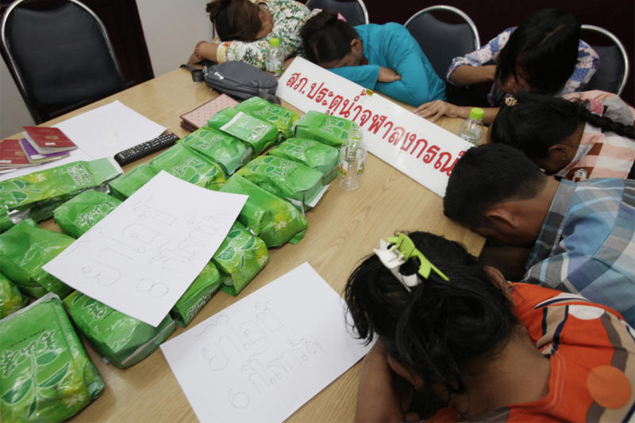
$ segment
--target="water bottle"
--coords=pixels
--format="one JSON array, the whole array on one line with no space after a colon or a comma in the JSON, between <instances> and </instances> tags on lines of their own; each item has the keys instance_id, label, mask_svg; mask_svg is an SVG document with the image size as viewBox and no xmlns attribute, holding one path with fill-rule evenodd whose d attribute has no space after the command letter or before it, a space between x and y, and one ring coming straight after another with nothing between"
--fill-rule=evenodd
<instances>
[{"instance_id":1,"label":"water bottle","mask_svg":"<svg viewBox=\"0 0 635 423\"><path fill-rule=\"evenodd\" d=\"M481 144L484 131L484 126L483 122L484 110L480 108L472 108L470 112L470 117L461 124L459 131L459 137L477 146Z\"/></svg>"},{"instance_id":2,"label":"water bottle","mask_svg":"<svg viewBox=\"0 0 635 423\"><path fill-rule=\"evenodd\" d=\"M269 46L266 59L266 70L270 73L277 77L283 73L284 59L284 51L280 43L280 39L276 37L269 38Z\"/></svg>"},{"instance_id":3,"label":"water bottle","mask_svg":"<svg viewBox=\"0 0 635 423\"><path fill-rule=\"evenodd\" d=\"M367 150L362 138L362 133L360 127L355 127L349 131L348 139L343 143L340 151L339 172L339 187L345 191L350 191L358 189L361 183L360 179L364 171Z\"/></svg>"}]
</instances>

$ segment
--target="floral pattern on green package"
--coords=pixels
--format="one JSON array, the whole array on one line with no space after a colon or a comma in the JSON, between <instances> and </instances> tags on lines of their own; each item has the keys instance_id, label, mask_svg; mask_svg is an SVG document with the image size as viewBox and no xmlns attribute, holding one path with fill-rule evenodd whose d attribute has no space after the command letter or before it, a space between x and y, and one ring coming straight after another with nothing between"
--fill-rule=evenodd
<instances>
[{"instance_id":1,"label":"floral pattern on green package","mask_svg":"<svg viewBox=\"0 0 635 423\"><path fill-rule=\"evenodd\" d=\"M297 123L295 129L295 137L312 139L337 148L341 147L342 143L348 139L349 132L358 125L347 119L342 118L315 111L308 111Z\"/></svg>"},{"instance_id":2,"label":"floral pattern on green package","mask_svg":"<svg viewBox=\"0 0 635 423\"><path fill-rule=\"evenodd\" d=\"M235 106L236 110L241 111L276 126L279 132L278 142L293 135L293 126L299 117L296 113L283 107L256 96L242 102Z\"/></svg>"},{"instance_id":3,"label":"floral pattern on green package","mask_svg":"<svg viewBox=\"0 0 635 423\"><path fill-rule=\"evenodd\" d=\"M55 209L54 214L54 218L56 222L65 233L77 239L121 204L121 201L107 194L93 190L87 190Z\"/></svg>"},{"instance_id":4,"label":"floral pattern on green package","mask_svg":"<svg viewBox=\"0 0 635 423\"><path fill-rule=\"evenodd\" d=\"M217 291L223 282L223 277L215 265L211 262L209 262L186 291L179 299L170 312L171 316L175 319L176 323L183 327L187 326Z\"/></svg>"},{"instance_id":5,"label":"floral pattern on green package","mask_svg":"<svg viewBox=\"0 0 635 423\"><path fill-rule=\"evenodd\" d=\"M250 160L251 161L253 149L242 142L237 138L233 136L212 128L207 127L203 127L180 140L185 146L197 152L215 162L221 166L227 175L231 175L239 168Z\"/></svg>"},{"instance_id":6,"label":"floral pattern on green package","mask_svg":"<svg viewBox=\"0 0 635 423\"><path fill-rule=\"evenodd\" d=\"M323 174L322 184L326 185L337 176L337 168L339 161L339 151L335 148L326 145L314 140L301 138L291 138L270 150L268 154L297 162L318 171Z\"/></svg>"},{"instance_id":7,"label":"floral pattern on green package","mask_svg":"<svg viewBox=\"0 0 635 423\"><path fill-rule=\"evenodd\" d=\"M215 190L220 189L226 180L225 174L219 165L207 159L203 156L187 148L182 143L178 143L155 158L150 162L150 166L156 171L164 170L169 173L178 178L204 188Z\"/></svg>"},{"instance_id":8,"label":"floral pattern on green package","mask_svg":"<svg viewBox=\"0 0 635 423\"><path fill-rule=\"evenodd\" d=\"M227 108L220 111L209 120L207 126L229 134L239 139L252 147L255 155L259 155L278 140L278 129L274 125L239 111L233 108Z\"/></svg>"}]
</instances>

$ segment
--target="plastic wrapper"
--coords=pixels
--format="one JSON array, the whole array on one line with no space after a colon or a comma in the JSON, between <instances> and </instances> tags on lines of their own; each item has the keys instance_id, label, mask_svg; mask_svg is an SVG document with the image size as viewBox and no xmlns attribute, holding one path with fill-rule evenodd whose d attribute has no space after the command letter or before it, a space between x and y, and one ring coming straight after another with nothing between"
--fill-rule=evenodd
<instances>
[{"instance_id":1,"label":"plastic wrapper","mask_svg":"<svg viewBox=\"0 0 635 423\"><path fill-rule=\"evenodd\" d=\"M281 106L270 102L258 96L254 96L234 106L235 109L272 124L276 126L279 132L278 139L280 141L293 135L293 126L299 117L296 113Z\"/></svg>"},{"instance_id":2,"label":"plastic wrapper","mask_svg":"<svg viewBox=\"0 0 635 423\"><path fill-rule=\"evenodd\" d=\"M164 170L169 173L178 178L196 185L202 187L214 190L220 189L226 180L225 174L219 165L207 159L203 156L187 148L182 143L178 143L155 158L150 162L150 166L156 171Z\"/></svg>"},{"instance_id":3,"label":"plastic wrapper","mask_svg":"<svg viewBox=\"0 0 635 423\"><path fill-rule=\"evenodd\" d=\"M278 141L278 127L245 113L240 112L233 108L227 108L222 110L208 120L208 126L217 129L234 136L252 147L255 155L258 155Z\"/></svg>"},{"instance_id":4,"label":"plastic wrapper","mask_svg":"<svg viewBox=\"0 0 635 423\"><path fill-rule=\"evenodd\" d=\"M297 162L318 171L323 174L322 184L326 185L336 177L339 160L339 150L314 140L302 138L291 138L270 150L268 154Z\"/></svg>"},{"instance_id":5,"label":"plastic wrapper","mask_svg":"<svg viewBox=\"0 0 635 423\"><path fill-rule=\"evenodd\" d=\"M104 193L92 190L87 190L63 204L54 210L54 219L61 229L67 234L75 238L78 238L90 229L118 206L122 201Z\"/></svg>"},{"instance_id":6,"label":"plastic wrapper","mask_svg":"<svg viewBox=\"0 0 635 423\"><path fill-rule=\"evenodd\" d=\"M240 169L237 173L246 179L275 195L284 199L289 199L297 206L309 205L314 198L318 195L323 188L321 181L323 176L320 172L298 163L278 157L266 155L257 157Z\"/></svg>"},{"instance_id":7,"label":"plastic wrapper","mask_svg":"<svg viewBox=\"0 0 635 423\"><path fill-rule=\"evenodd\" d=\"M209 262L177 302L170 312L170 315L175 319L176 323L183 327L187 326L217 291L223 282L223 277L213 263Z\"/></svg>"},{"instance_id":8,"label":"plastic wrapper","mask_svg":"<svg viewBox=\"0 0 635 423\"><path fill-rule=\"evenodd\" d=\"M141 321L115 310L108 306L79 292L75 291L64 300L64 304L75 325L88 341L98 354L114 365L119 368L127 368L139 362L156 350L163 341L177 328L174 321L168 314L156 328Z\"/></svg>"},{"instance_id":9,"label":"plastic wrapper","mask_svg":"<svg viewBox=\"0 0 635 423\"><path fill-rule=\"evenodd\" d=\"M27 301L27 299L23 296L19 290L7 277L0 273L0 319L1 319L11 314L24 307Z\"/></svg>"},{"instance_id":10,"label":"plastic wrapper","mask_svg":"<svg viewBox=\"0 0 635 423\"><path fill-rule=\"evenodd\" d=\"M233 296L238 295L244 288L269 262L269 254L265 243L246 229L241 223L235 222L225 239L213 257L212 261L225 277L221 290Z\"/></svg>"},{"instance_id":11,"label":"plastic wrapper","mask_svg":"<svg viewBox=\"0 0 635 423\"><path fill-rule=\"evenodd\" d=\"M265 242L268 247L278 247L288 242L297 243L302 239L308 226L307 220L299 210L288 202L266 191L235 173L226 183L220 191L249 196L239 215L239 221Z\"/></svg>"},{"instance_id":12,"label":"plastic wrapper","mask_svg":"<svg viewBox=\"0 0 635 423\"><path fill-rule=\"evenodd\" d=\"M94 400L102 391L104 384L97 370L86 353L59 299L54 294L50 294L40 300L0 321L0 412L3 422L60 422L69 419Z\"/></svg>"},{"instance_id":13,"label":"plastic wrapper","mask_svg":"<svg viewBox=\"0 0 635 423\"><path fill-rule=\"evenodd\" d=\"M226 175L230 175L252 158L253 150L237 138L216 129L207 127L203 127L185 137L180 141L187 147L197 152L220 165L223 169Z\"/></svg>"},{"instance_id":14,"label":"plastic wrapper","mask_svg":"<svg viewBox=\"0 0 635 423\"><path fill-rule=\"evenodd\" d=\"M40 228L33 220L26 220L19 223L0 236L0 271L18 286L21 291L32 297L37 298L44 296L48 292L53 292L63 299L72 292L72 288L40 268L59 254L75 240L71 236Z\"/></svg>"},{"instance_id":15,"label":"plastic wrapper","mask_svg":"<svg viewBox=\"0 0 635 423\"><path fill-rule=\"evenodd\" d=\"M158 172L150 167L147 163L143 163L115 179L109 183L110 193L112 196L122 201L124 201L155 176Z\"/></svg>"},{"instance_id":16,"label":"plastic wrapper","mask_svg":"<svg viewBox=\"0 0 635 423\"><path fill-rule=\"evenodd\" d=\"M0 182L0 206L8 211L8 215L14 223L28 218L39 221L51 218L56 207L86 189L100 187L105 190L106 183L122 173L120 166L112 159L100 159L92 161L79 161L43 170ZM0 229L6 227L6 223L0 225ZM0 223L6 219L0 218Z\"/></svg>"},{"instance_id":17,"label":"plastic wrapper","mask_svg":"<svg viewBox=\"0 0 635 423\"><path fill-rule=\"evenodd\" d=\"M315 111L310 111L297 121L295 129L295 137L300 138L306 138L316 140L330 146L338 148L348 139L349 131L358 125L347 119L342 118Z\"/></svg>"}]
</instances>

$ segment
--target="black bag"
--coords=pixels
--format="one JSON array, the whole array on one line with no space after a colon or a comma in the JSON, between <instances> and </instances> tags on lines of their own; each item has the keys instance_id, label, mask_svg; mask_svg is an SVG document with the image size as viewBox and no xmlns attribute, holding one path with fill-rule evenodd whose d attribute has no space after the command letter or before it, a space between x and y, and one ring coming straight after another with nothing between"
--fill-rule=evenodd
<instances>
[{"instance_id":1,"label":"black bag","mask_svg":"<svg viewBox=\"0 0 635 423\"><path fill-rule=\"evenodd\" d=\"M239 100L244 100L256 96L267 97L275 95L278 82L274 76L260 69L241 61L230 61L219 64L216 64L206 69L204 76L205 83L211 88L219 92L227 94Z\"/></svg>"}]
</instances>

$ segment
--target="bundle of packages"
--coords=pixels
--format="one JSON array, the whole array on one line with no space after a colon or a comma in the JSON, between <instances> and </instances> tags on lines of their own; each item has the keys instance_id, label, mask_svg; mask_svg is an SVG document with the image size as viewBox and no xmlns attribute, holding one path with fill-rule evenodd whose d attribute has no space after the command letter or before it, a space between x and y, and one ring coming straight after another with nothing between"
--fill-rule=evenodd
<instances>
[{"instance_id":1,"label":"bundle of packages","mask_svg":"<svg viewBox=\"0 0 635 423\"><path fill-rule=\"evenodd\" d=\"M87 190L63 204L54 210L54 219L63 232L75 238L78 238L90 229L118 206L122 201L104 193L92 190Z\"/></svg>"},{"instance_id":2,"label":"bundle of packages","mask_svg":"<svg viewBox=\"0 0 635 423\"><path fill-rule=\"evenodd\" d=\"M150 167L158 173L162 169L178 178L204 188L215 190L220 189L226 180L225 174L219 165L207 159L198 153L187 148L182 143L178 143L153 159L150 163Z\"/></svg>"},{"instance_id":3,"label":"bundle of packages","mask_svg":"<svg viewBox=\"0 0 635 423\"><path fill-rule=\"evenodd\" d=\"M69 419L94 400L102 391L104 384L96 368L87 355L59 299L54 294L49 294L40 300L0 321L0 348L2 364L0 374L0 413L4 422L60 422Z\"/></svg>"},{"instance_id":4,"label":"bundle of packages","mask_svg":"<svg viewBox=\"0 0 635 423\"><path fill-rule=\"evenodd\" d=\"M0 271L18 286L21 291L36 299L43 296L50 291L63 298L70 294L73 290L58 279L40 268L59 254L66 248L75 241L72 237L56 232L40 228L33 220L26 220L19 223L0 236Z\"/></svg>"},{"instance_id":5,"label":"bundle of packages","mask_svg":"<svg viewBox=\"0 0 635 423\"><path fill-rule=\"evenodd\" d=\"M119 200L124 201L151 179L155 176L158 172L145 163L144 163L113 180L109 184L110 194Z\"/></svg>"},{"instance_id":6,"label":"bundle of packages","mask_svg":"<svg viewBox=\"0 0 635 423\"><path fill-rule=\"evenodd\" d=\"M281 106L270 102L260 97L254 96L234 106L236 110L246 113L252 116L275 125L278 129L279 133L278 138L279 141L292 136L293 132L293 127L298 118L296 113Z\"/></svg>"},{"instance_id":7,"label":"bundle of packages","mask_svg":"<svg viewBox=\"0 0 635 423\"><path fill-rule=\"evenodd\" d=\"M329 146L314 140L302 138L290 138L279 145L270 150L268 154L271 155L300 163L308 167L318 171L323 174L322 184L326 185L330 182L337 176L337 172L339 160L339 151L335 148Z\"/></svg>"},{"instance_id":8,"label":"bundle of packages","mask_svg":"<svg viewBox=\"0 0 635 423\"><path fill-rule=\"evenodd\" d=\"M237 295L269 262L269 254L265 243L259 238L255 236L241 224L235 221L227 236L213 257L212 261L225 277L221 290L233 296Z\"/></svg>"},{"instance_id":9,"label":"bundle of packages","mask_svg":"<svg viewBox=\"0 0 635 423\"><path fill-rule=\"evenodd\" d=\"M252 147L255 155L258 155L278 141L278 130L276 126L261 120L250 115L239 111L233 108L227 108L222 110L209 120L207 126L214 128L234 136Z\"/></svg>"},{"instance_id":10,"label":"bundle of packages","mask_svg":"<svg viewBox=\"0 0 635 423\"><path fill-rule=\"evenodd\" d=\"M295 137L300 138L306 138L316 140L330 146L338 148L348 139L349 133L352 129L357 128L357 124L347 119L342 118L315 111L309 111L296 123L295 132Z\"/></svg>"},{"instance_id":11,"label":"bundle of packages","mask_svg":"<svg viewBox=\"0 0 635 423\"><path fill-rule=\"evenodd\" d=\"M186 146L218 164L222 167L226 175L232 175L236 170L249 161L252 157L253 150L237 138L213 128L203 127L183 138L180 142Z\"/></svg>"},{"instance_id":12,"label":"bundle of packages","mask_svg":"<svg viewBox=\"0 0 635 423\"><path fill-rule=\"evenodd\" d=\"M26 299L19 290L7 277L0 273L0 319L1 319L11 314L24 307L26 303Z\"/></svg>"},{"instance_id":13,"label":"bundle of packages","mask_svg":"<svg viewBox=\"0 0 635 423\"><path fill-rule=\"evenodd\" d=\"M176 323L183 327L187 326L217 291L223 283L223 277L213 263L209 262L186 291L176 303L169 314L175 319Z\"/></svg>"},{"instance_id":14,"label":"bundle of packages","mask_svg":"<svg viewBox=\"0 0 635 423\"><path fill-rule=\"evenodd\" d=\"M1 207L0 228L8 229L9 225L6 220L7 215L15 222L29 218L38 221L50 218L54 209L61 204L84 190L91 188L98 188L105 189L107 182L113 179L123 172L120 167L113 159L100 159L88 162L79 161L52 168L47 169L0 182L0 203Z\"/></svg>"},{"instance_id":15,"label":"bundle of packages","mask_svg":"<svg viewBox=\"0 0 635 423\"><path fill-rule=\"evenodd\" d=\"M248 198L240 213L238 220L264 241L268 248L279 247L287 242L298 243L303 237L308 226L307 220L299 210L288 202L272 194L247 180L238 174L236 174L229 178L221 190L223 192L248 195Z\"/></svg>"},{"instance_id":16,"label":"bundle of packages","mask_svg":"<svg viewBox=\"0 0 635 423\"><path fill-rule=\"evenodd\" d=\"M174 320L168 314L156 328L136 319L115 310L110 307L79 292L75 291L64 300L64 304L75 325L100 355L119 368L127 368L141 361L157 349L159 345L173 333L176 327Z\"/></svg>"}]
</instances>

